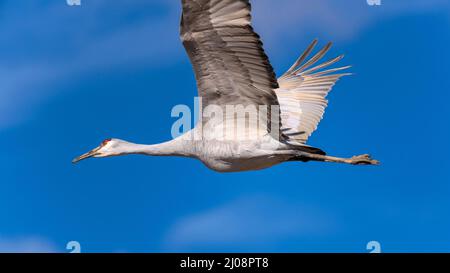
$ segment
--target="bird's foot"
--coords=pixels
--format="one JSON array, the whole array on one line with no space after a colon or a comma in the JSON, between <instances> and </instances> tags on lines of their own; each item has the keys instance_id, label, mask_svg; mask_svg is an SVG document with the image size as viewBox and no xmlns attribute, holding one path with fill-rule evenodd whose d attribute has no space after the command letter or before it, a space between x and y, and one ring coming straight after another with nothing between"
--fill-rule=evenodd
<instances>
[{"instance_id":1,"label":"bird's foot","mask_svg":"<svg viewBox=\"0 0 450 273\"><path fill-rule=\"evenodd\" d=\"M370 155L366 154L363 155L355 156L349 159L349 163L355 165L379 165L380 163L379 161L372 159Z\"/></svg>"}]
</instances>

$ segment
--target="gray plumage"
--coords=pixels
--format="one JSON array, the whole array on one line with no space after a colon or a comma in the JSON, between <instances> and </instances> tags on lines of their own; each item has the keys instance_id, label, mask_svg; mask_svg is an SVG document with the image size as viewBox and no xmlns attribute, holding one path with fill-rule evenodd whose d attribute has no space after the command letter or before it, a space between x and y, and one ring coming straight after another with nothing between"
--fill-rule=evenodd
<instances>
[{"instance_id":1,"label":"gray plumage","mask_svg":"<svg viewBox=\"0 0 450 273\"><path fill-rule=\"evenodd\" d=\"M342 59L341 56L317 65L331 47L331 42L308 60L318 41L314 41L284 75L277 79L259 37L254 31L251 25L250 4L248 0L182 0L182 14L180 30L180 36L194 69L199 95L202 100L201 109L202 113L210 106L216 106L225 112L229 106L257 107L263 105L269 108L260 115L257 122L248 121L245 116L226 116L220 121L215 120L210 116L203 116L195 128L184 135L168 142L155 145L140 145L117 139L108 139L95 149L75 159L74 163L89 157L102 157L135 154L193 157L200 160L211 169L222 172L232 172L263 169L285 161L322 161L355 164L379 164L367 155L356 156L348 159L328 156L321 150L306 145L306 141L315 130L323 116L327 103L326 96L339 78L350 74L346 73L336 74L349 67L327 68ZM238 124L236 130L230 134L230 124ZM249 140L248 135L258 136Z\"/></svg>"}]
</instances>

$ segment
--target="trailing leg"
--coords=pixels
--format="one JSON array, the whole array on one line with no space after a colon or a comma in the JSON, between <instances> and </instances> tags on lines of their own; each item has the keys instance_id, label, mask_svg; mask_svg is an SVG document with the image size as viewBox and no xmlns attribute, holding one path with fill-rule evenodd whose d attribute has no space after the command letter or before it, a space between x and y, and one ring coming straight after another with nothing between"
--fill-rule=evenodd
<instances>
[{"instance_id":1,"label":"trailing leg","mask_svg":"<svg viewBox=\"0 0 450 273\"><path fill-rule=\"evenodd\" d=\"M315 154L306 153L302 153L302 158L304 158L306 162L307 161L317 161L326 162L343 163L355 165L378 165L381 163L378 161L373 159L367 154L356 156L349 158L342 158L329 156L325 155Z\"/></svg>"}]
</instances>

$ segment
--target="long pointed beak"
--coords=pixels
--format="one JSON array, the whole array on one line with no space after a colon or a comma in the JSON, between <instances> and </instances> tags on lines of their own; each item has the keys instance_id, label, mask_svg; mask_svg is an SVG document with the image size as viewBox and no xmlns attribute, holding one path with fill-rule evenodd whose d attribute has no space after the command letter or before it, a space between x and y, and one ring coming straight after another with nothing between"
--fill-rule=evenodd
<instances>
[{"instance_id":1,"label":"long pointed beak","mask_svg":"<svg viewBox=\"0 0 450 273\"><path fill-rule=\"evenodd\" d=\"M88 158L92 157L96 155L98 150L100 149L98 148L95 149L90 151L89 152L82 155L72 160L72 162L73 164L78 163L78 162Z\"/></svg>"}]
</instances>

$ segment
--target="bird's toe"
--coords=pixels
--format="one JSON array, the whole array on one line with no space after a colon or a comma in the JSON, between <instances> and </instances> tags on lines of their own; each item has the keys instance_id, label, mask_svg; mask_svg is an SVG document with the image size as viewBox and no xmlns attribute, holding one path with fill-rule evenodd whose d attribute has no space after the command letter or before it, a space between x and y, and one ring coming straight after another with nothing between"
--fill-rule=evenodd
<instances>
[{"instance_id":1,"label":"bird's toe","mask_svg":"<svg viewBox=\"0 0 450 273\"><path fill-rule=\"evenodd\" d=\"M355 165L379 165L380 163L379 161L372 159L370 155L369 154L365 154L363 155L355 156L351 158L351 163Z\"/></svg>"}]
</instances>

